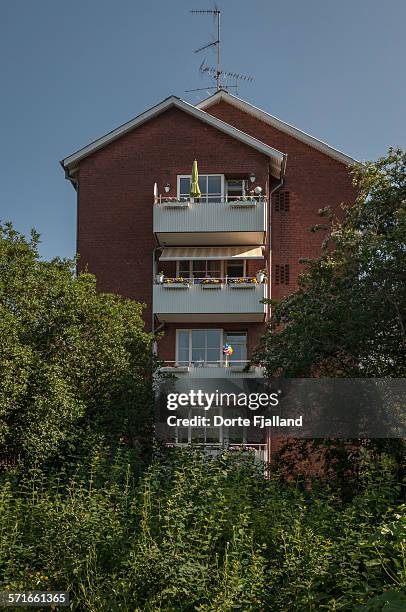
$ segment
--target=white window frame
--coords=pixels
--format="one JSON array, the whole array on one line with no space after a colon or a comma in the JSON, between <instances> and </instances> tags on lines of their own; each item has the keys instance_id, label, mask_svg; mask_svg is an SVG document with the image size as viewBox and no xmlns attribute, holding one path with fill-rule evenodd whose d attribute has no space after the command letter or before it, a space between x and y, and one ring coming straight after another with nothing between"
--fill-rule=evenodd
<instances>
[{"instance_id":1,"label":"white window frame","mask_svg":"<svg viewBox=\"0 0 406 612\"><path fill-rule=\"evenodd\" d=\"M224 278L225 261L221 260L217 260L220 265L219 264L220 272L220 278ZM176 276L179 277L180 273L180 267L183 262L177 259L176 264ZM190 259L189 262L189 278L192 278L193 269L192 262L197 260ZM202 260L206 262L211 260Z\"/></svg>"},{"instance_id":2,"label":"white window frame","mask_svg":"<svg viewBox=\"0 0 406 612\"><path fill-rule=\"evenodd\" d=\"M243 259L243 277L246 277L246 268L247 260L245 259ZM228 259L230 260L224 260L224 277L227 270L227 262L230 261L234 261L231 259L232 260Z\"/></svg>"},{"instance_id":3,"label":"white window frame","mask_svg":"<svg viewBox=\"0 0 406 612\"><path fill-rule=\"evenodd\" d=\"M202 174L198 176L211 177L215 176L217 177L221 177L221 201L224 201L225 185L225 175L220 173L213 173L209 174ZM187 178L191 179L191 174L187 174L189 175L177 175L177 197L180 198L180 180L183 178ZM194 198L191 198L191 201L194 201Z\"/></svg>"},{"instance_id":4,"label":"white window frame","mask_svg":"<svg viewBox=\"0 0 406 612\"><path fill-rule=\"evenodd\" d=\"M248 335L247 331L240 330L232 331L224 331L223 329L223 338L225 343L227 340L227 336L230 335L238 335L245 336L245 343L246 361L248 361ZM230 359L230 363L232 363L232 356Z\"/></svg>"},{"instance_id":5,"label":"white window frame","mask_svg":"<svg viewBox=\"0 0 406 612\"><path fill-rule=\"evenodd\" d=\"M230 194L228 190L228 182L233 180L236 181L240 181L243 183L242 188L242 195L245 196L249 193L248 184L249 186L249 179L236 179L230 178L225 181L225 189L227 197L233 193Z\"/></svg>"},{"instance_id":6,"label":"white window frame","mask_svg":"<svg viewBox=\"0 0 406 612\"><path fill-rule=\"evenodd\" d=\"M189 336L189 350L188 363L190 364L192 360L191 358L192 352L192 331L207 331L207 330L220 332L220 338L219 353L220 357L219 364L224 362L222 348L224 345L224 330L220 328L180 328L176 330L175 354L176 362L177 364L180 360L178 351L179 347L179 332L188 332Z\"/></svg>"},{"instance_id":7,"label":"white window frame","mask_svg":"<svg viewBox=\"0 0 406 612\"><path fill-rule=\"evenodd\" d=\"M232 260L217 260L220 264L220 277L225 279L227 268L227 262ZM176 276L179 277L180 273L180 267L183 262L176 260ZM193 270L192 265L193 258L189 260L189 278L192 278L192 274ZM246 277L246 268L247 260L243 259L243 277ZM209 261L208 259L203 261Z\"/></svg>"}]
</instances>

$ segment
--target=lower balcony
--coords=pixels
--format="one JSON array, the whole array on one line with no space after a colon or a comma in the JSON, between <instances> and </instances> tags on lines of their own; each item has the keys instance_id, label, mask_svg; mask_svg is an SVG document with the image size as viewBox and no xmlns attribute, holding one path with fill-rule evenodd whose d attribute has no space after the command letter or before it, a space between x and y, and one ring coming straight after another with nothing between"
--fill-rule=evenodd
<instances>
[{"instance_id":1,"label":"lower balcony","mask_svg":"<svg viewBox=\"0 0 406 612\"><path fill-rule=\"evenodd\" d=\"M161 322L260 322L264 320L265 312L265 306L262 300L267 297L267 285L254 278L211 278L199 279L163 278L161 282L155 282L153 289L153 312Z\"/></svg>"},{"instance_id":2,"label":"lower balcony","mask_svg":"<svg viewBox=\"0 0 406 612\"><path fill-rule=\"evenodd\" d=\"M206 443L202 444L198 444L179 442L167 442L166 447L186 448L199 450L207 456L216 457L220 455L226 451L233 452L248 456L253 456L254 460L262 463L266 463L269 461L268 456L268 449L266 444L243 444L245 443L224 445L216 444L210 444Z\"/></svg>"},{"instance_id":3,"label":"lower balcony","mask_svg":"<svg viewBox=\"0 0 406 612\"><path fill-rule=\"evenodd\" d=\"M231 360L229 363L224 360L216 362L192 361L188 362L172 361L167 361L163 362L160 368L161 373L172 374L181 378L186 377L194 379L198 378L202 379L245 378L263 378L263 368L255 366L249 366L249 361Z\"/></svg>"}]
</instances>

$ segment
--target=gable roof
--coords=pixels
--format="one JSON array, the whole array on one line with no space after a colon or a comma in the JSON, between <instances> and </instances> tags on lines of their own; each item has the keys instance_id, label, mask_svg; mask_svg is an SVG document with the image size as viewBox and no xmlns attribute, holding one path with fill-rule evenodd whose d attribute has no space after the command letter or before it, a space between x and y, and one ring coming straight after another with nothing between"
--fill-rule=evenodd
<instances>
[{"instance_id":1,"label":"gable roof","mask_svg":"<svg viewBox=\"0 0 406 612\"><path fill-rule=\"evenodd\" d=\"M196 105L198 109L205 110L217 103L223 100L245 112L264 122L316 149L337 160L347 165L352 165L358 161L342 152L332 147L326 143L277 118L245 101L224 90L220 90Z\"/></svg>"},{"instance_id":2,"label":"gable roof","mask_svg":"<svg viewBox=\"0 0 406 612\"><path fill-rule=\"evenodd\" d=\"M86 146L65 158L60 162L65 170L68 178L72 178L72 174L75 170L78 163L83 159L151 119L173 107L178 108L192 116L244 143L256 149L270 158L270 164L272 172L275 176L279 178L284 170L286 155L255 138L196 107L186 102L175 96L170 96L158 104L124 124Z\"/></svg>"}]
</instances>

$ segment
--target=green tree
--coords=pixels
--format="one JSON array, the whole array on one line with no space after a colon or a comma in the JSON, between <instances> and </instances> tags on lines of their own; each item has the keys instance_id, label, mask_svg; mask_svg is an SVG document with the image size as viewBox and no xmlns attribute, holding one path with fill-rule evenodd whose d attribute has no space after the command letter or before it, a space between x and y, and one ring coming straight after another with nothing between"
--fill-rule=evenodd
<instances>
[{"instance_id":1,"label":"green tree","mask_svg":"<svg viewBox=\"0 0 406 612\"><path fill-rule=\"evenodd\" d=\"M390 149L386 157L354 168L353 177L357 193L355 204L343 205L343 218L339 221L328 208L319 212L327 221L327 225L319 225L310 230L327 229L327 237L324 241L322 257L314 261L307 261L307 270L299 279L299 290L274 306L270 324L259 346L255 359L264 365L269 375L281 374L290 377L310 377L315 375L353 377L404 377L406 373L406 153L399 149Z\"/></svg>"},{"instance_id":2,"label":"green tree","mask_svg":"<svg viewBox=\"0 0 406 612\"><path fill-rule=\"evenodd\" d=\"M97 444L125 443L130 448L142 449L149 435L152 394L151 389L151 335L145 332L142 317L142 305L116 296L97 293L95 277L87 273L76 276L73 261L55 259L49 262L40 260L37 247L39 238L34 231L29 240L14 230L10 223L0 227L0 461L3 466L17 461L42 463L77 455Z\"/></svg>"}]
</instances>

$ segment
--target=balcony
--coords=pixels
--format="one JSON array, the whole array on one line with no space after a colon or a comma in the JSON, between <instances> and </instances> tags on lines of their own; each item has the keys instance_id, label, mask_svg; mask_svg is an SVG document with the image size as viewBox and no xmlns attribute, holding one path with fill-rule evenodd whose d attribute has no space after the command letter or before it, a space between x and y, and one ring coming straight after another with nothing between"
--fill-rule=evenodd
<instances>
[{"instance_id":1,"label":"balcony","mask_svg":"<svg viewBox=\"0 0 406 612\"><path fill-rule=\"evenodd\" d=\"M160 371L165 374L172 374L178 377L183 378L187 377L194 379L222 379L226 378L230 379L237 378L263 378L264 373L263 368L255 366L250 366L247 368L249 361L239 361L233 360L228 363L224 361L212 362L208 363L202 362L188 362L188 363L173 361L166 361L161 364Z\"/></svg>"},{"instance_id":2,"label":"balcony","mask_svg":"<svg viewBox=\"0 0 406 612\"><path fill-rule=\"evenodd\" d=\"M265 305L260 301L267 297L267 285L252 278L220 278L188 279L164 278L162 283L155 283L153 287L153 312L161 322L260 322L264 320Z\"/></svg>"},{"instance_id":3,"label":"balcony","mask_svg":"<svg viewBox=\"0 0 406 612\"><path fill-rule=\"evenodd\" d=\"M200 451L206 455L214 458L217 457L226 451L237 453L248 457L251 455L255 461L265 463L268 461L267 444L230 444L226 445L216 444L200 444L171 442L167 442L166 446L170 448L186 448L190 449L192 448Z\"/></svg>"},{"instance_id":4,"label":"balcony","mask_svg":"<svg viewBox=\"0 0 406 612\"><path fill-rule=\"evenodd\" d=\"M266 198L262 196L253 196L237 198L229 196L208 198L204 201L184 200L159 196L153 206L153 230L160 244L184 246L200 244L205 245L263 245L266 228Z\"/></svg>"}]
</instances>

